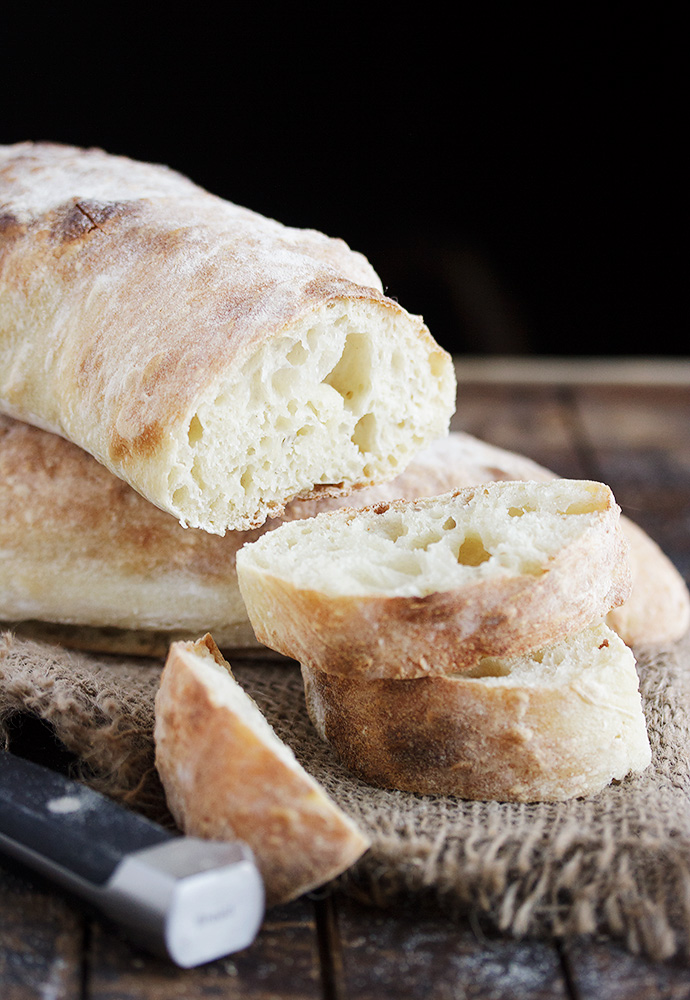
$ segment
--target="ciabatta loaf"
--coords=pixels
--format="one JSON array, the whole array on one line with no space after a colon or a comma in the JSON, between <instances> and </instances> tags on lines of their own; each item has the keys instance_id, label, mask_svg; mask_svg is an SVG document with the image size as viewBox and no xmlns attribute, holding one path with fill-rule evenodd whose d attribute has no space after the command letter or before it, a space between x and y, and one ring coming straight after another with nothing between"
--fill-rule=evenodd
<instances>
[{"instance_id":1,"label":"ciabatta loaf","mask_svg":"<svg viewBox=\"0 0 690 1000\"><path fill-rule=\"evenodd\" d=\"M277 736L255 703L239 685L209 634L196 642L172 644L155 701L156 765L164 787L169 807L181 830L196 836L217 839L241 839L252 848L265 883L267 903L286 901L333 878L352 864L370 846L366 837L297 762L292 752Z\"/></svg>"},{"instance_id":2,"label":"ciabatta loaf","mask_svg":"<svg viewBox=\"0 0 690 1000\"><path fill-rule=\"evenodd\" d=\"M519 657L479 657L463 675L428 677L408 680L364 679L325 673L303 665L307 709L318 732L346 766L369 784L424 794L452 795L467 799L491 799L511 801L550 801L594 794L613 781L646 769L651 758L633 654L616 634L601 623L539 651Z\"/></svg>"},{"instance_id":3,"label":"ciabatta loaf","mask_svg":"<svg viewBox=\"0 0 690 1000\"><path fill-rule=\"evenodd\" d=\"M197 529L183 529L172 516L157 509L80 448L55 435L0 414L0 621L25 635L74 647L133 655L165 656L171 642L212 632L220 647L234 655L268 651L256 639L239 592L235 567L236 551L282 521L274 518L250 532L230 531L223 537ZM527 459L457 431L425 448L395 480L358 491L348 497L323 497L309 501L292 501L282 517L289 521L345 505L362 506L387 500L443 494L453 488L502 479L553 479L555 475ZM623 606L610 612L606 620L628 642L672 641L684 634L690 621L690 596L679 572L649 536L623 516L620 524L629 541L634 588Z\"/></svg>"},{"instance_id":4,"label":"ciabatta loaf","mask_svg":"<svg viewBox=\"0 0 690 1000\"><path fill-rule=\"evenodd\" d=\"M237 554L238 580L250 620L260 642L310 667L337 674L375 678L406 678L458 672L479 655L518 654L557 640L600 619L629 596L631 583L626 542L619 525L619 509L608 486L590 481L556 480L549 482L500 482L462 490L429 499L384 503L359 510L345 509L286 524L243 547Z\"/></svg>"},{"instance_id":5,"label":"ciabatta loaf","mask_svg":"<svg viewBox=\"0 0 690 1000\"><path fill-rule=\"evenodd\" d=\"M291 229L208 193L172 170L103 153L52 144L23 143L0 148L0 411L73 440L152 502L186 524L216 533L253 527L282 512L287 501L392 479L426 443L446 432L454 408L455 380L451 359L432 338L422 321L382 294L380 280L363 256L315 231Z\"/></svg>"}]
</instances>

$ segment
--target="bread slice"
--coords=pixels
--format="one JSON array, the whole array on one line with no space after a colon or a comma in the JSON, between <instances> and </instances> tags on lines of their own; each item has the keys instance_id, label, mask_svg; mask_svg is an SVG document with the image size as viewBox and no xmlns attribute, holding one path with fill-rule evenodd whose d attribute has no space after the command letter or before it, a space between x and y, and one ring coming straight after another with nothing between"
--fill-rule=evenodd
<instances>
[{"instance_id":1,"label":"bread slice","mask_svg":"<svg viewBox=\"0 0 690 1000\"><path fill-rule=\"evenodd\" d=\"M173 817L184 832L205 838L242 840L252 848L265 884L268 904L290 900L338 875L356 861L369 846L368 840L316 782L300 766L291 750L279 739L255 703L239 685L210 635L192 643L176 643L171 646L155 701L155 726L156 764Z\"/></svg>"},{"instance_id":2,"label":"bread slice","mask_svg":"<svg viewBox=\"0 0 690 1000\"><path fill-rule=\"evenodd\" d=\"M282 521L276 518L249 532L230 531L223 537L197 529L183 529L172 516L157 509L80 448L55 435L0 414L0 620L23 635L77 648L134 655L166 656L171 641L191 639L210 631L224 652L245 656L271 652L256 640L239 591L235 567L236 551ZM425 448L395 480L360 490L347 497L326 497L289 503L282 517L289 521L346 505L363 506L384 500L411 499L443 493L457 487L501 479L554 479L554 474L525 458L456 431ZM627 642L673 641L684 634L690 623L690 596L681 575L650 537L623 516L620 524L629 541L634 590L623 606L609 613L607 620Z\"/></svg>"},{"instance_id":3,"label":"bread slice","mask_svg":"<svg viewBox=\"0 0 690 1000\"><path fill-rule=\"evenodd\" d=\"M600 619L628 597L631 585L626 543L619 524L619 509L608 486L590 481L556 480L549 482L497 482L421 500L383 503L357 511L346 509L283 525L244 547L237 554L238 579L249 617L259 641L309 667L343 675L376 678L406 678L459 672L481 655L519 654L557 640Z\"/></svg>"},{"instance_id":4,"label":"bread slice","mask_svg":"<svg viewBox=\"0 0 690 1000\"><path fill-rule=\"evenodd\" d=\"M610 628L600 623L544 649L519 657L479 657L463 675L427 677L407 680L367 679L330 675L306 665L302 666L308 712L320 736L331 745L341 762L369 784L411 792L508 801L554 801L595 794L612 782L646 769L651 758L633 653Z\"/></svg>"},{"instance_id":5,"label":"bread slice","mask_svg":"<svg viewBox=\"0 0 690 1000\"><path fill-rule=\"evenodd\" d=\"M0 411L73 440L157 506L189 525L217 533L254 527L281 513L287 501L392 479L426 443L445 433L455 404L455 375L450 357L434 340L422 321L382 294L380 279L363 256L315 231L291 229L212 195L168 168L48 142L0 147L0 197L3 235L0 279Z\"/></svg>"},{"instance_id":6,"label":"bread slice","mask_svg":"<svg viewBox=\"0 0 690 1000\"><path fill-rule=\"evenodd\" d=\"M89 649L166 656L171 640L197 638L209 630L222 649L229 651L262 649L251 628L236 580L235 557L239 547L282 522L274 518L253 531L228 531L223 538L198 529L183 529L174 517L156 508L79 447L55 435L0 414L0 621L13 624L22 634ZM383 499L446 492L457 479L462 483L495 475L498 467L481 465L481 447L465 435L452 434L422 452L393 482L365 488L348 497L327 497L290 503L282 516L287 520L306 517L350 503L361 505Z\"/></svg>"}]
</instances>

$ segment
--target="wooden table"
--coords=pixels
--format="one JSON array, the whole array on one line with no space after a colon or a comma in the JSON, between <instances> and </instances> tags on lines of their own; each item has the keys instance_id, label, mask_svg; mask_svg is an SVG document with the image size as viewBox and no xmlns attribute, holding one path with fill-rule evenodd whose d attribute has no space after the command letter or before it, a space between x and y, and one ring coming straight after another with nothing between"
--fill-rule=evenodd
<instances>
[{"instance_id":1,"label":"wooden table","mask_svg":"<svg viewBox=\"0 0 690 1000\"><path fill-rule=\"evenodd\" d=\"M690 968L678 962L650 963L608 940L517 941L495 935L475 923L453 924L439 917L371 911L328 889L270 911L255 943L246 951L195 970L183 971L142 952L101 921L88 916L74 902L12 862L0 858L0 997L4 999L85 1000L204 998L338 998L390 1000L453 998L578 998L634 1000L690 997ZM459 358L458 410L453 425L499 446L524 453L564 476L599 479L610 483L623 509L651 534L690 580L690 361L495 359Z\"/></svg>"}]
</instances>

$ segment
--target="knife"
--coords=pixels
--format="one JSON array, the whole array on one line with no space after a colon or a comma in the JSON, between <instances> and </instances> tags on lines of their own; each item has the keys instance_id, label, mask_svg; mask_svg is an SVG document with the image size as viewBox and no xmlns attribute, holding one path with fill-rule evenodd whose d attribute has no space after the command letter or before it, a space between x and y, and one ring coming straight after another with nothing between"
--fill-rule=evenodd
<instances>
[{"instance_id":1,"label":"knife","mask_svg":"<svg viewBox=\"0 0 690 1000\"><path fill-rule=\"evenodd\" d=\"M250 848L240 842L218 842L177 835L90 788L48 768L5 751L0 751L0 849L89 902L118 924L138 944L186 969L243 949L253 942L264 915L264 886Z\"/></svg>"}]
</instances>

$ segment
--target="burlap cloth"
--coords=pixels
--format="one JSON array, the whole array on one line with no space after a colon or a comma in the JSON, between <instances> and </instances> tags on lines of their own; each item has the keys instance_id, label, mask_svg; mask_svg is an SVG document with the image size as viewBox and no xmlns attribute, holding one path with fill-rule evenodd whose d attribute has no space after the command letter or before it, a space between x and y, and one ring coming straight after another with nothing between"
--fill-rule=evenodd
<instances>
[{"instance_id":1,"label":"burlap cloth","mask_svg":"<svg viewBox=\"0 0 690 1000\"><path fill-rule=\"evenodd\" d=\"M687 640L673 648L636 650L653 760L648 771L587 799L558 804L515 805L419 796L373 789L347 773L313 731L305 710L299 671L293 664L233 663L234 672L305 767L370 835L374 846L340 881L342 890L381 908L408 901L433 906L450 917L473 913L486 924L516 935L563 936L602 932L622 940L629 949L656 959L690 955L690 822L689 709L690 645ZM4 634L0 639L0 735L4 740L19 716L34 715L48 723L65 746L76 755L79 778L163 823L171 823L154 767L153 704L162 663L74 653Z\"/></svg>"}]
</instances>

